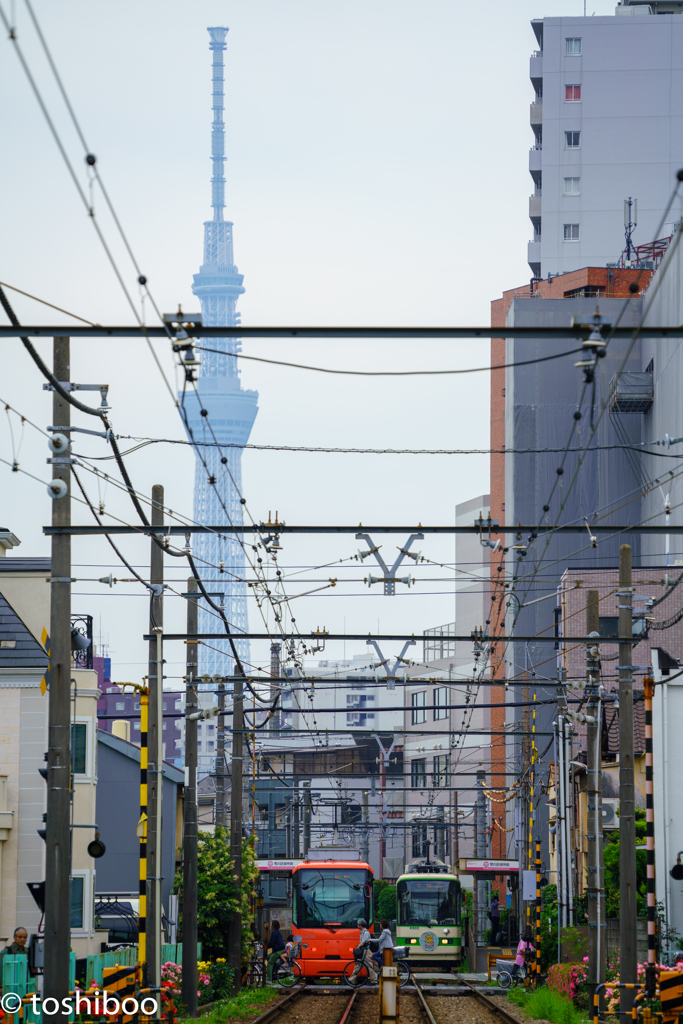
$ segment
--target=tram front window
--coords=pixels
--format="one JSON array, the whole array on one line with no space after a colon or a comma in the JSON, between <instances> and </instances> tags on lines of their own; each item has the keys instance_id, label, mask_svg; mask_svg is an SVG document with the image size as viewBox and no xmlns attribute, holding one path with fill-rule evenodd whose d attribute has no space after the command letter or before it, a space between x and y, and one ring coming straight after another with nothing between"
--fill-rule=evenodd
<instances>
[{"instance_id":1,"label":"tram front window","mask_svg":"<svg viewBox=\"0 0 683 1024\"><path fill-rule=\"evenodd\" d=\"M440 879L436 878L403 880L399 882L397 908L398 924L406 926L414 925L427 927L442 926L453 926L459 924L459 884L453 880Z\"/></svg>"},{"instance_id":2,"label":"tram front window","mask_svg":"<svg viewBox=\"0 0 683 1024\"><path fill-rule=\"evenodd\" d=\"M300 869L297 873L296 924L298 928L315 927L326 925L355 927L357 918L370 918L369 881L366 870L354 869L336 871L321 869Z\"/></svg>"}]
</instances>

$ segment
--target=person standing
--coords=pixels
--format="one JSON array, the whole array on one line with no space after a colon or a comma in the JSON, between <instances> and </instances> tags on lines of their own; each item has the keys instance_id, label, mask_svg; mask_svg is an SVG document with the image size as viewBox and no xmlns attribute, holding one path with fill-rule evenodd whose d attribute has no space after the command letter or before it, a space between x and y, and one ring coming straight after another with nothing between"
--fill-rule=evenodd
<instances>
[{"instance_id":1,"label":"person standing","mask_svg":"<svg viewBox=\"0 0 683 1024\"><path fill-rule=\"evenodd\" d=\"M280 931L280 926L279 922L274 920L272 926L268 942L268 947L269 953L267 963L267 982L272 983L273 968L285 950L285 944Z\"/></svg>"},{"instance_id":2,"label":"person standing","mask_svg":"<svg viewBox=\"0 0 683 1024\"><path fill-rule=\"evenodd\" d=\"M491 924L492 945L497 945L500 928L500 916L499 901L497 893L495 893L490 905L489 916Z\"/></svg>"}]
</instances>

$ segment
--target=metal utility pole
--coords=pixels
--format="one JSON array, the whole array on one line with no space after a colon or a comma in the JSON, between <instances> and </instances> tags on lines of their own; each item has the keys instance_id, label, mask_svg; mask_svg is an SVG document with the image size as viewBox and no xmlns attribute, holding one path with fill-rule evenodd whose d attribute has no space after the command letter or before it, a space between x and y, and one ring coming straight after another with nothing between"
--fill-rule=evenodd
<instances>
[{"instance_id":1,"label":"metal utility pole","mask_svg":"<svg viewBox=\"0 0 683 1024\"><path fill-rule=\"evenodd\" d=\"M620 838L620 982L637 983L637 955L636 852L634 770L632 646L630 642L619 644L619 770L620 814L619 834ZM619 583L618 598L620 639L631 640L633 635L632 614L632 581L631 546L623 544L619 552ZM630 1011L632 1000L625 989L626 1004L621 1007Z\"/></svg>"},{"instance_id":2,"label":"metal utility pole","mask_svg":"<svg viewBox=\"0 0 683 1024\"><path fill-rule=\"evenodd\" d=\"M197 721L189 717L199 711L196 676L198 667L197 643L189 641L186 650L185 748L184 822L183 835L183 933L182 974L182 1001L190 1017L197 1016L197 859L198 855L197 838L197 767L198 733ZM197 632L198 627L198 605L196 599L189 598L187 605L187 633ZM198 593L196 580L191 577L188 581L188 593Z\"/></svg>"},{"instance_id":3,"label":"metal utility pole","mask_svg":"<svg viewBox=\"0 0 683 1024\"><path fill-rule=\"evenodd\" d=\"M303 823L303 853L305 858L310 850L311 832L311 811L312 807L311 794L311 782L306 780L303 784L304 790Z\"/></svg>"},{"instance_id":4,"label":"metal utility pole","mask_svg":"<svg viewBox=\"0 0 683 1024\"><path fill-rule=\"evenodd\" d=\"M587 671L586 694L588 702L587 714L587 841L587 912L589 928L588 942L589 1006L593 1005L594 987L605 982L606 950L605 916L603 878L601 739L600 717L601 705L599 690L600 680L600 658L598 645L592 645L589 640L587 647ZM587 593L587 613L586 630L589 638L599 636L599 591L590 589Z\"/></svg>"},{"instance_id":5,"label":"metal utility pole","mask_svg":"<svg viewBox=\"0 0 683 1024\"><path fill-rule=\"evenodd\" d=\"M270 652L271 656L271 677L275 680L280 679L282 674L281 669L281 653L282 647L281 643L275 642L271 644ZM281 727L281 717L279 711L276 711L271 720L270 725L270 730L279 730ZM270 686L270 697L271 705L273 704L279 692L276 682L272 682Z\"/></svg>"},{"instance_id":6,"label":"metal utility pole","mask_svg":"<svg viewBox=\"0 0 683 1024\"><path fill-rule=\"evenodd\" d=\"M69 987L70 915L70 800L71 780L70 727L71 649L71 537L65 534L53 534L51 550L51 574L50 593L50 634L49 737L46 836L46 890L44 974L43 997L60 1001L68 996ZM53 479L63 481L67 488L66 496L52 499L52 526L71 526L69 453L54 462ZM70 338L53 338L53 373L60 383L70 383ZM70 427L70 404L55 391L53 398L53 425ZM68 1014L60 1014L54 1019L68 1021Z\"/></svg>"},{"instance_id":7,"label":"metal utility pole","mask_svg":"<svg viewBox=\"0 0 683 1024\"><path fill-rule=\"evenodd\" d=\"M297 859L300 857L300 845L299 822L299 800L298 779L293 780L294 793L293 798L293 857Z\"/></svg>"},{"instance_id":8,"label":"metal utility pole","mask_svg":"<svg viewBox=\"0 0 683 1024\"><path fill-rule=\"evenodd\" d=\"M236 667L233 679L233 729L231 775L231 808L230 841L232 868L237 892L241 893L242 875L242 815L243 715L243 676ZM228 937L229 961L234 971L234 989L237 994L241 987L242 914L237 910L229 924Z\"/></svg>"},{"instance_id":9,"label":"metal utility pole","mask_svg":"<svg viewBox=\"0 0 683 1024\"><path fill-rule=\"evenodd\" d=\"M163 735L163 655L162 651L164 554L162 548L152 538L150 562L150 584L155 589L150 601L149 627L155 639L149 641L149 662L148 673L149 695L148 770L148 826L147 859L148 868L147 933L148 978L150 986L155 987L161 984L161 915L162 825ZM163 526L164 489L160 484L152 487L152 503L151 522L153 526Z\"/></svg>"},{"instance_id":10,"label":"metal utility pole","mask_svg":"<svg viewBox=\"0 0 683 1024\"><path fill-rule=\"evenodd\" d=\"M216 749L216 775L215 784L216 788L215 803L215 825L227 828L226 774L225 743L225 715L222 713L218 715ZM225 709L226 690L225 683L222 678L218 686L218 705L221 709Z\"/></svg>"}]
</instances>

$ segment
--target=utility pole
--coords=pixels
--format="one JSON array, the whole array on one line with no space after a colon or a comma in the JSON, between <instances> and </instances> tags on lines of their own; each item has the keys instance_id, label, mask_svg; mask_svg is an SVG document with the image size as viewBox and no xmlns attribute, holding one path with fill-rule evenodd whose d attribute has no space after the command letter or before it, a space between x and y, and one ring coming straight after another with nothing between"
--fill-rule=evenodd
<instances>
[{"instance_id":1,"label":"utility pole","mask_svg":"<svg viewBox=\"0 0 683 1024\"><path fill-rule=\"evenodd\" d=\"M197 1017L197 830L197 766L198 732L197 720L190 717L199 711L196 680L198 668L197 642L188 641L186 652L185 748L184 824L183 835L183 934L182 973L182 1000L189 1017ZM198 632L198 605L196 599L189 598L187 605L187 633ZM197 593L198 589L195 578L189 578L188 583L188 593Z\"/></svg>"},{"instance_id":2,"label":"utility pole","mask_svg":"<svg viewBox=\"0 0 683 1024\"><path fill-rule=\"evenodd\" d=\"M71 645L71 537L66 534L53 534L51 545L51 578L60 582L50 583L50 632L49 737L46 836L46 884L43 998L55 998L61 1005L69 990L70 913L70 801L71 779L70 728ZM69 527L71 523L69 452L54 462L53 479L63 482L67 488L66 496L52 499L52 526ZM70 383L70 338L53 338L53 374L60 383ZM70 404L55 391L53 398L53 425L60 427L70 427ZM60 1014L54 1019L68 1021L68 1014Z\"/></svg>"},{"instance_id":3,"label":"utility pole","mask_svg":"<svg viewBox=\"0 0 683 1024\"><path fill-rule=\"evenodd\" d=\"M311 797L311 780L303 782L304 792L303 821L303 849L304 859L308 854L310 849L311 833L311 810L312 806Z\"/></svg>"},{"instance_id":4,"label":"utility pole","mask_svg":"<svg viewBox=\"0 0 683 1024\"><path fill-rule=\"evenodd\" d=\"M297 860L300 856L299 811L299 800L298 779L293 780L293 788L294 792L293 799L293 857Z\"/></svg>"},{"instance_id":5,"label":"utility pole","mask_svg":"<svg viewBox=\"0 0 683 1024\"><path fill-rule=\"evenodd\" d=\"M486 772L479 770L476 776L476 783L477 789L475 811L475 832L476 858L483 858L487 857L487 846L485 830L486 824L486 803L484 791L486 776ZM482 922L485 918L486 882L476 881L473 896L473 914L475 921L475 949L483 934Z\"/></svg>"},{"instance_id":6,"label":"utility pole","mask_svg":"<svg viewBox=\"0 0 683 1024\"><path fill-rule=\"evenodd\" d=\"M148 682L149 686L148 777L148 841L147 845L148 883L147 916L148 931L147 936L148 977L151 988L161 984L161 911L163 736L163 657L162 648L164 551L152 538L150 561L150 583L154 590L150 603L149 628L156 639L149 641ZM155 526L163 526L164 489L160 484L152 487L152 502L151 523Z\"/></svg>"},{"instance_id":7,"label":"utility pole","mask_svg":"<svg viewBox=\"0 0 683 1024\"><path fill-rule=\"evenodd\" d=\"M281 664L281 653L282 647L281 643L275 642L271 644L270 652L271 656L271 679L278 680L282 677ZM281 716L278 710L273 716L270 723L270 729L276 731L281 729ZM271 706L275 701L278 694L278 686L276 682L272 682L270 686L270 696Z\"/></svg>"},{"instance_id":8,"label":"utility pole","mask_svg":"<svg viewBox=\"0 0 683 1024\"><path fill-rule=\"evenodd\" d=\"M619 644L619 770L620 814L619 834L620 838L620 982L637 983L637 957L636 852L634 774L633 689L632 662L632 573L630 544L620 545L618 602L619 614L619 637L630 642ZM622 1009L631 1010L633 998L626 989Z\"/></svg>"},{"instance_id":9,"label":"utility pole","mask_svg":"<svg viewBox=\"0 0 683 1024\"><path fill-rule=\"evenodd\" d=\"M242 881L242 823L243 707L243 676L236 667L233 678L233 731L231 773L231 808L230 841L232 868L236 889L239 897ZM241 986L241 972L242 918L241 911L237 910L229 924L228 935L229 960L234 972L234 993L239 993Z\"/></svg>"},{"instance_id":10,"label":"utility pole","mask_svg":"<svg viewBox=\"0 0 683 1024\"><path fill-rule=\"evenodd\" d=\"M223 828L227 828L226 774L225 745L225 717L222 711L225 707L226 691L225 683L222 678L218 686L218 705L222 712L218 716L217 728L216 757L215 765L216 769L215 824Z\"/></svg>"},{"instance_id":11,"label":"utility pole","mask_svg":"<svg viewBox=\"0 0 683 1024\"><path fill-rule=\"evenodd\" d=\"M369 807L368 790L362 790L362 804L363 808L362 817L363 824L362 833L361 860L366 863L369 863Z\"/></svg>"},{"instance_id":12,"label":"utility pole","mask_svg":"<svg viewBox=\"0 0 683 1024\"><path fill-rule=\"evenodd\" d=\"M606 944L603 875L602 814L601 735L600 720L601 704L599 691L600 679L600 648L589 641L587 647L587 671L586 694L588 700L587 749L587 846L587 912L589 928L588 966L589 996L589 1006L593 1005L594 987L605 982ZM590 589L587 593L587 613L586 630L588 638L599 636L599 591Z\"/></svg>"}]
</instances>

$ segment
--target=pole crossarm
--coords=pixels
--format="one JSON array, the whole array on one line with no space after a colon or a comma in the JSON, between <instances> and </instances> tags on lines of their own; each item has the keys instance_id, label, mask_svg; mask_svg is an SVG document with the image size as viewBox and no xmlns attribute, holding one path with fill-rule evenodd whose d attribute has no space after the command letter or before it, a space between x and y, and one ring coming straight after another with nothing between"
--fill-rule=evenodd
<instances>
[{"instance_id":1,"label":"pole crossarm","mask_svg":"<svg viewBox=\"0 0 683 1024\"><path fill-rule=\"evenodd\" d=\"M2 324L0 328L0 338L29 337L114 338L157 338L187 341L188 337L205 338L221 338L238 336L242 339L262 338L266 339L289 338L320 339L342 338L357 339L446 339L501 338L559 340L582 340L588 337L593 325L581 325L574 327L519 327L461 326L447 327L279 326L207 326L186 324L175 326L94 325L86 326L37 325L17 326ZM683 337L683 326L648 326L639 333L645 337L670 338ZM632 338L634 333L631 327L610 327L605 325L605 334L612 338Z\"/></svg>"},{"instance_id":2,"label":"pole crossarm","mask_svg":"<svg viewBox=\"0 0 683 1024\"><path fill-rule=\"evenodd\" d=\"M300 640L314 642L322 640L329 641L358 640L413 641L430 642L434 640L434 634L374 634L313 632L309 634L301 632L297 633L283 633L278 635L278 640ZM495 642L506 643L520 642L527 643L543 643L586 644L587 636L560 637L539 635L533 636L524 636L504 636L484 639L489 643ZM164 633L164 641L196 641L225 639L226 633ZM627 639L616 637L596 637L590 643L601 644L636 644L640 638ZM235 632L235 636L241 639L260 640L272 640L272 634L248 632L240 633ZM448 642L463 642L472 643L475 639L470 635L454 635L448 634ZM152 636L145 634L143 640L152 640Z\"/></svg>"},{"instance_id":3,"label":"pole crossarm","mask_svg":"<svg viewBox=\"0 0 683 1024\"><path fill-rule=\"evenodd\" d=\"M43 526L44 535L96 536L101 535L144 535L183 536L187 534L209 533L224 534L259 534L273 529L273 524L250 525L206 524L171 525L161 527L149 526L89 525ZM364 527L362 533L401 534L415 532L425 534L464 535L481 533L479 525L467 526L400 526L386 525ZM591 534L600 535L614 535L627 532L656 535L683 534L683 525L590 525ZM557 533L585 535L585 524L560 525L550 530L540 530L535 526L491 525L491 533L510 534L532 534L540 541ZM304 526L277 524L277 534L358 534L359 526L335 525L310 525Z\"/></svg>"}]
</instances>

